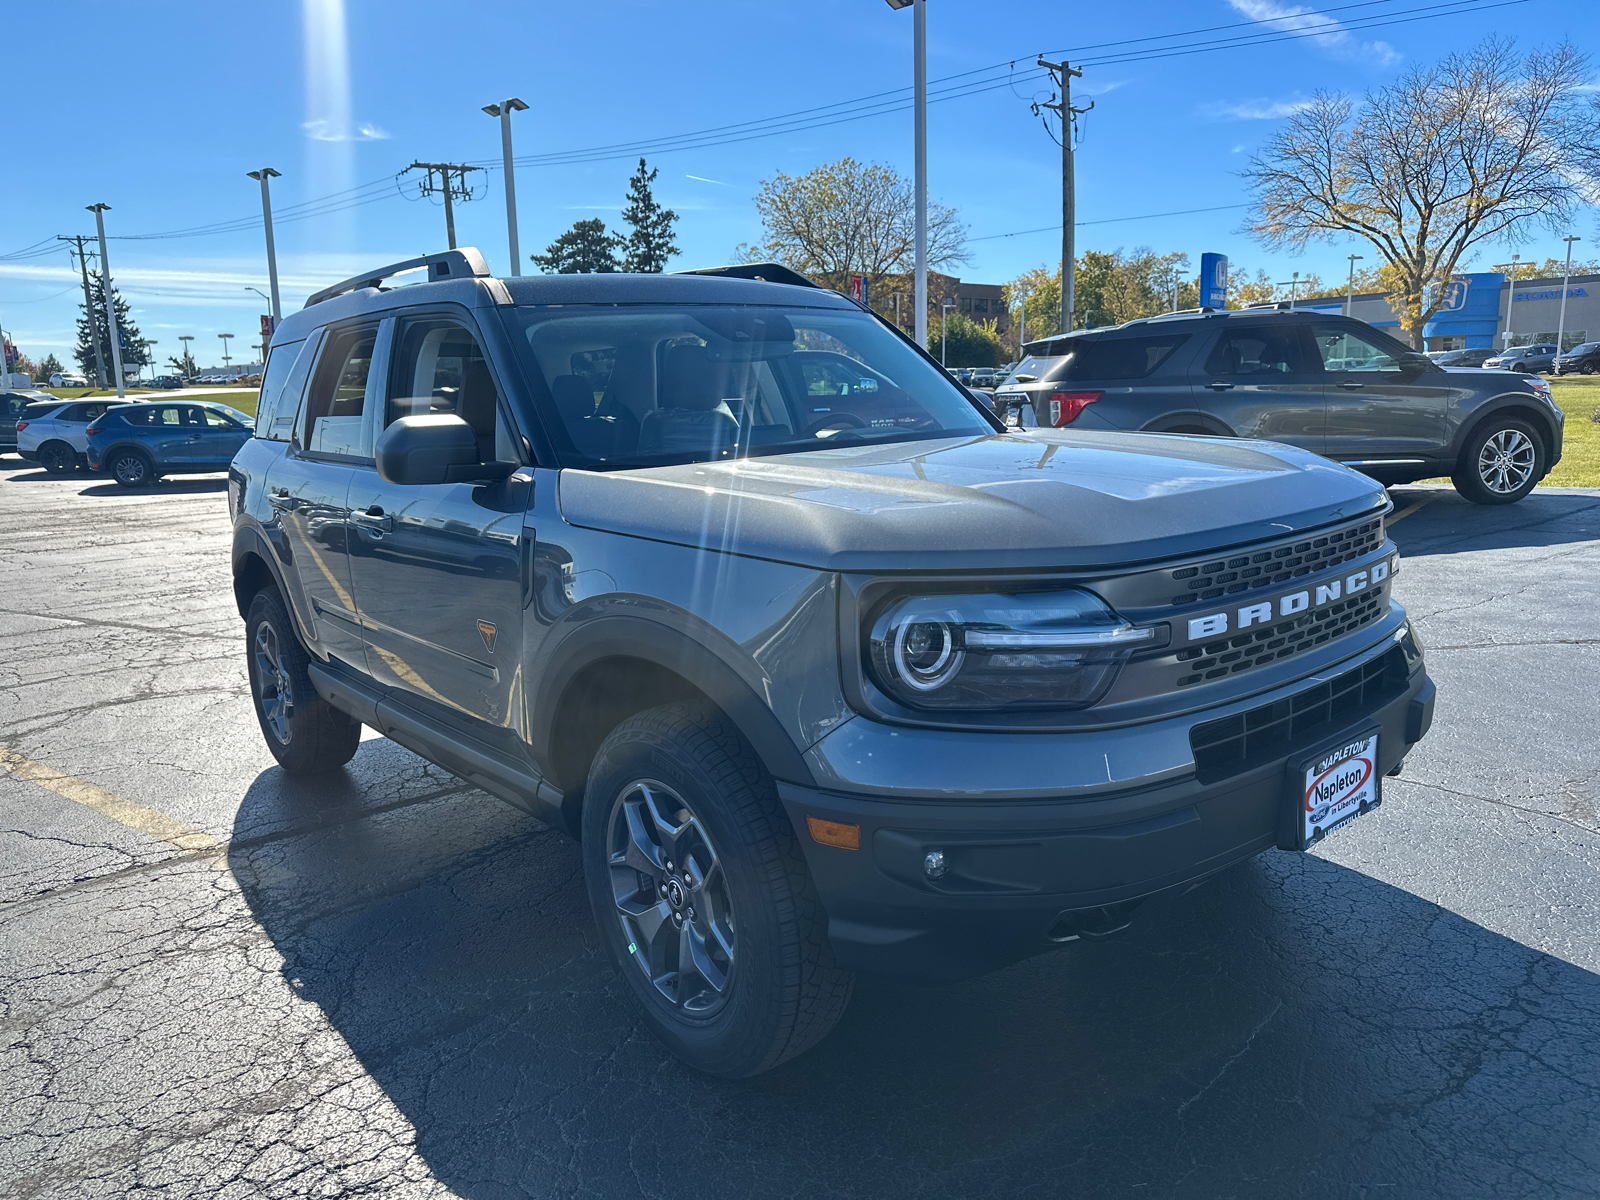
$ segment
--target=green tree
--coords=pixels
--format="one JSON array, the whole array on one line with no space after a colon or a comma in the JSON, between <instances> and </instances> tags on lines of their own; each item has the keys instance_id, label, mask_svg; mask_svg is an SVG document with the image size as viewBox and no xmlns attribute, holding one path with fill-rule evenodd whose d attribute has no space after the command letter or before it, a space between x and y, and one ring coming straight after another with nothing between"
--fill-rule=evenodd
<instances>
[{"instance_id":1,"label":"green tree","mask_svg":"<svg viewBox=\"0 0 1600 1200\"><path fill-rule=\"evenodd\" d=\"M544 255L530 255L531 261L545 274L596 273L615 273L622 268L614 253L625 244L624 239L608 232L602 219L580 220L550 244Z\"/></svg>"},{"instance_id":2,"label":"green tree","mask_svg":"<svg viewBox=\"0 0 1600 1200\"><path fill-rule=\"evenodd\" d=\"M1588 59L1569 44L1516 57L1510 39L1490 38L1469 52L1450 54L1435 67L1413 67L1392 84L1368 91L1359 102L1339 93L1319 92L1266 143L1245 174L1255 190L1256 213L1251 232L1267 247L1301 250L1311 241L1362 238L1374 249L1377 265L1391 269L1391 303L1416 349L1421 349L1424 327L1443 303L1446 289L1431 286L1456 274L1485 243L1510 242L1537 226L1562 228L1595 185L1600 167L1600 110L1585 94L1589 76Z\"/></svg>"},{"instance_id":3,"label":"green tree","mask_svg":"<svg viewBox=\"0 0 1600 1200\"><path fill-rule=\"evenodd\" d=\"M62 364L53 353L49 353L38 363L34 373L35 382L47 382L50 376L63 370Z\"/></svg>"},{"instance_id":4,"label":"green tree","mask_svg":"<svg viewBox=\"0 0 1600 1200\"><path fill-rule=\"evenodd\" d=\"M630 179L626 206L621 215L632 228L625 242L625 255L622 269L629 272L648 273L662 273L671 257L679 253L675 240L676 213L659 205L654 198L651 185L658 175L658 169L646 170L646 159L640 157L638 170Z\"/></svg>"},{"instance_id":5,"label":"green tree","mask_svg":"<svg viewBox=\"0 0 1600 1200\"><path fill-rule=\"evenodd\" d=\"M180 356L169 356L167 361L169 366L182 377L187 378L194 375L198 370L193 357L187 346Z\"/></svg>"},{"instance_id":6,"label":"green tree","mask_svg":"<svg viewBox=\"0 0 1600 1200\"><path fill-rule=\"evenodd\" d=\"M1006 359L1005 350L994 322L978 322L958 312L951 311L947 315L942 323L937 321L930 323L928 351L938 358L943 352L945 365L955 367L997 366Z\"/></svg>"},{"instance_id":7,"label":"green tree","mask_svg":"<svg viewBox=\"0 0 1600 1200\"><path fill-rule=\"evenodd\" d=\"M148 351L142 344L142 335L131 317L128 304L113 287L112 298L117 320L120 355L125 374L131 375L134 368L149 363ZM105 356L105 370L108 383L114 383L115 370L104 301L103 282L99 277L90 276L90 293L94 306L95 330L101 354ZM96 372L96 353L89 320L80 303L80 316L77 322L77 345L72 353L84 375L92 377Z\"/></svg>"}]
</instances>

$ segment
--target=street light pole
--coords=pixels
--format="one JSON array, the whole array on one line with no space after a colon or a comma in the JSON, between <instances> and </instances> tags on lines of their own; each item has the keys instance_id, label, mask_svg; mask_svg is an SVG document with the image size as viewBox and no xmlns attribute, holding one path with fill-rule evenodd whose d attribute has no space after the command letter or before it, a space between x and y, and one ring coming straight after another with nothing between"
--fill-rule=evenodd
<instances>
[{"instance_id":1,"label":"street light pole","mask_svg":"<svg viewBox=\"0 0 1600 1200\"><path fill-rule=\"evenodd\" d=\"M235 336L230 333L220 333L216 336L223 340L223 360L225 368L232 363L229 354L229 344L228 340Z\"/></svg>"},{"instance_id":2,"label":"street light pole","mask_svg":"<svg viewBox=\"0 0 1600 1200\"><path fill-rule=\"evenodd\" d=\"M1564 323L1567 294L1570 283L1573 243L1582 239L1577 236L1573 235L1565 238L1567 249L1563 285L1558 317L1557 356L1563 354Z\"/></svg>"},{"instance_id":3,"label":"street light pole","mask_svg":"<svg viewBox=\"0 0 1600 1200\"><path fill-rule=\"evenodd\" d=\"M270 203L269 178L280 177L281 173L270 167L265 167L260 170L247 173L249 177L259 181L261 190L266 249L268 262L272 327L274 333L281 320L281 308L278 275L276 265L274 235Z\"/></svg>"},{"instance_id":4,"label":"street light pole","mask_svg":"<svg viewBox=\"0 0 1600 1200\"><path fill-rule=\"evenodd\" d=\"M189 368L187 372L188 375L194 375L196 367L192 357L192 352L187 343L194 341L194 335L179 335L179 340L184 343L181 358L187 360Z\"/></svg>"},{"instance_id":5,"label":"street light pole","mask_svg":"<svg viewBox=\"0 0 1600 1200\"><path fill-rule=\"evenodd\" d=\"M149 347L159 344L158 340L154 339L143 339L142 344L148 365L154 366L154 361L149 352ZM140 374L142 375L142 364Z\"/></svg>"},{"instance_id":6,"label":"street light pole","mask_svg":"<svg viewBox=\"0 0 1600 1200\"><path fill-rule=\"evenodd\" d=\"M104 229L103 212L111 207L103 203L86 206L96 217L102 275L103 300L108 322L108 328L115 373L116 389L119 399L125 398L124 373L119 342L119 337Z\"/></svg>"},{"instance_id":7,"label":"street light pole","mask_svg":"<svg viewBox=\"0 0 1600 1200\"><path fill-rule=\"evenodd\" d=\"M1512 320L1513 307L1515 300L1515 291L1520 254L1512 254L1510 263L1511 273L1510 287L1507 294L1506 322L1503 337L1503 348L1509 347L1513 335Z\"/></svg>"},{"instance_id":8,"label":"street light pole","mask_svg":"<svg viewBox=\"0 0 1600 1200\"><path fill-rule=\"evenodd\" d=\"M499 118L501 125L508 237L512 277L521 277L520 255L515 190L511 126L510 119L512 112L526 110L529 106L517 98L511 98L497 104L483 106L483 111L492 116Z\"/></svg>"},{"instance_id":9,"label":"street light pole","mask_svg":"<svg viewBox=\"0 0 1600 1200\"><path fill-rule=\"evenodd\" d=\"M946 298L941 301L941 365L943 368L946 364L947 330L947 313L954 305L950 299Z\"/></svg>"},{"instance_id":10,"label":"street light pole","mask_svg":"<svg viewBox=\"0 0 1600 1200\"><path fill-rule=\"evenodd\" d=\"M885 0L893 10L913 7L914 24L914 242L914 322L916 341L926 348L928 336L927 243L927 163L926 159L927 107L925 0Z\"/></svg>"},{"instance_id":11,"label":"street light pole","mask_svg":"<svg viewBox=\"0 0 1600 1200\"><path fill-rule=\"evenodd\" d=\"M1352 314L1353 300L1353 278L1355 261L1363 259L1363 255L1351 254L1349 258L1349 273L1347 285L1347 295L1344 315L1349 318Z\"/></svg>"}]
</instances>

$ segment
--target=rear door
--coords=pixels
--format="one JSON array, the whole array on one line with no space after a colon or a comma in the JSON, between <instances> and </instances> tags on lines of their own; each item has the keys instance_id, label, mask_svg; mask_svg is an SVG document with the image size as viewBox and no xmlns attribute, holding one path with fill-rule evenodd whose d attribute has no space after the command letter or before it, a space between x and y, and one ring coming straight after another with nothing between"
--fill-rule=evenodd
<instances>
[{"instance_id":1,"label":"rear door","mask_svg":"<svg viewBox=\"0 0 1600 1200\"><path fill-rule=\"evenodd\" d=\"M76 451L84 454L87 450L87 428L95 420L104 414L113 405L105 401L79 402L70 406L57 415L56 436L68 441Z\"/></svg>"},{"instance_id":2,"label":"rear door","mask_svg":"<svg viewBox=\"0 0 1600 1200\"><path fill-rule=\"evenodd\" d=\"M381 370L373 367L384 351L382 329L376 322L335 327L326 336L296 421L290 446L271 467L265 484L273 521L286 537L299 594L292 599L307 637L320 652L360 668L365 662L365 650L351 585L348 546L350 534L347 497L356 467L370 461L370 431L366 418L382 406Z\"/></svg>"},{"instance_id":3,"label":"rear door","mask_svg":"<svg viewBox=\"0 0 1600 1200\"><path fill-rule=\"evenodd\" d=\"M1379 331L1356 323L1330 319L1311 322L1312 339L1324 377L1327 405L1326 456L1343 462L1366 463L1430 457L1445 453L1451 437L1450 404L1453 392L1447 372L1409 367L1400 360L1406 349Z\"/></svg>"},{"instance_id":4,"label":"rear door","mask_svg":"<svg viewBox=\"0 0 1600 1200\"><path fill-rule=\"evenodd\" d=\"M1276 441L1323 453L1325 434L1326 404L1322 371L1299 324L1286 321L1236 321L1229 318L1198 374L1190 375L1195 382L1195 403L1232 429L1238 436Z\"/></svg>"},{"instance_id":5,"label":"rear door","mask_svg":"<svg viewBox=\"0 0 1600 1200\"><path fill-rule=\"evenodd\" d=\"M524 559L533 535L522 526L531 498L531 471L494 484L444 484L407 487L384 482L369 461L354 469L349 499L351 573L366 638L368 671L377 681L493 725L510 729L516 716L521 663ZM405 415L445 412L458 413L477 433L482 461L521 461L503 390L466 313L404 316L395 328L383 427Z\"/></svg>"}]
</instances>

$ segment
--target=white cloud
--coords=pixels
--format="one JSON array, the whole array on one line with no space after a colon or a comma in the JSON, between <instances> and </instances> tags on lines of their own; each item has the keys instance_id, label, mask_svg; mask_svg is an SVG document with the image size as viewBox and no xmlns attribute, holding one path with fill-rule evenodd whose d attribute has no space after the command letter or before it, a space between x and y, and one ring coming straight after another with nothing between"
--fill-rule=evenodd
<instances>
[{"instance_id":1,"label":"white cloud","mask_svg":"<svg viewBox=\"0 0 1600 1200\"><path fill-rule=\"evenodd\" d=\"M1215 102L1202 106L1201 111L1206 116L1239 120L1261 120L1280 119L1309 108L1313 102L1305 99L1285 100L1250 99L1236 102Z\"/></svg>"},{"instance_id":2,"label":"white cloud","mask_svg":"<svg viewBox=\"0 0 1600 1200\"><path fill-rule=\"evenodd\" d=\"M304 122L302 127L307 137L314 141L331 142L345 142L387 140L391 135L374 124L366 122L356 123L353 128L343 127L337 123L323 118Z\"/></svg>"},{"instance_id":3,"label":"white cloud","mask_svg":"<svg viewBox=\"0 0 1600 1200\"><path fill-rule=\"evenodd\" d=\"M1283 32L1317 31L1308 33L1308 38L1334 57L1345 60L1360 60L1382 67L1391 66L1400 61L1401 55L1394 47L1384 41L1361 41L1335 19L1306 6L1282 3L1278 0L1228 0L1235 10L1248 18Z\"/></svg>"}]
</instances>

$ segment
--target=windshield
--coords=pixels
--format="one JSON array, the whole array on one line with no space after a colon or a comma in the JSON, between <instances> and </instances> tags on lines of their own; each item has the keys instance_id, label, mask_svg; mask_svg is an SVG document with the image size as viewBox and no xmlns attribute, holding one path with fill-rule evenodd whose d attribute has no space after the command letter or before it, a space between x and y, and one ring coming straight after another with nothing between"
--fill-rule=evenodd
<instances>
[{"instance_id":1,"label":"windshield","mask_svg":"<svg viewBox=\"0 0 1600 1200\"><path fill-rule=\"evenodd\" d=\"M228 406L219 404L210 406L213 410L222 413L243 425L253 428L255 421L253 417L239 410L234 409Z\"/></svg>"},{"instance_id":2,"label":"windshield","mask_svg":"<svg viewBox=\"0 0 1600 1200\"><path fill-rule=\"evenodd\" d=\"M956 383L874 318L857 310L731 306L526 307L509 314L520 350L545 386L564 460L590 469L706 461L816 449L820 446L979 435L994 432Z\"/></svg>"},{"instance_id":3,"label":"windshield","mask_svg":"<svg viewBox=\"0 0 1600 1200\"><path fill-rule=\"evenodd\" d=\"M1570 355L1575 355L1589 353L1594 351L1600 348L1600 342L1587 342L1577 346L1567 352Z\"/></svg>"}]
</instances>

